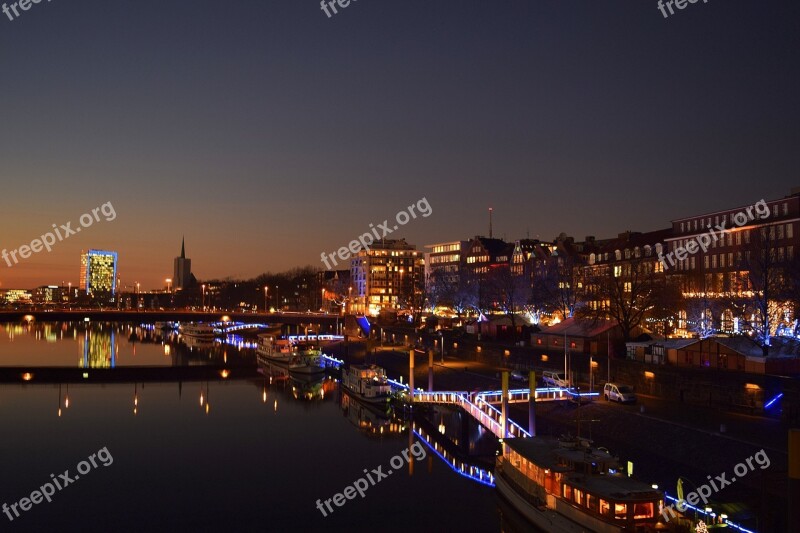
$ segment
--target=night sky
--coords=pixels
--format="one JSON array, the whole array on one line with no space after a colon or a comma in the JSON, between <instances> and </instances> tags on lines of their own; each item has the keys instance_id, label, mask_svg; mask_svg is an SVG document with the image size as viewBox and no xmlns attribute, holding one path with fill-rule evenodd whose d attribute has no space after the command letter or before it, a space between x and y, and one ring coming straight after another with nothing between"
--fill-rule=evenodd
<instances>
[{"instance_id":1,"label":"night sky","mask_svg":"<svg viewBox=\"0 0 800 533\"><path fill-rule=\"evenodd\" d=\"M144 289L164 286L184 234L196 277L245 277L307 264L323 267L319 252L333 251L424 196L433 208L431 217L415 219L395 235L420 246L488 233L487 207L493 207L495 237L552 239L560 233L605 238L628 229L646 231L668 227L670 219L782 197L800 183L800 86L797 0L700 0L665 20L653 0L540 0L534 1L358 0L328 19L316 0L208 1L55 0L36 4L12 22L0 12L0 248L15 249L49 230L109 201L116 208L117 220L99 223L11 268L0 262L0 288L22 288L78 281L80 249L95 248L118 250L123 286L139 281Z\"/></svg>"}]
</instances>

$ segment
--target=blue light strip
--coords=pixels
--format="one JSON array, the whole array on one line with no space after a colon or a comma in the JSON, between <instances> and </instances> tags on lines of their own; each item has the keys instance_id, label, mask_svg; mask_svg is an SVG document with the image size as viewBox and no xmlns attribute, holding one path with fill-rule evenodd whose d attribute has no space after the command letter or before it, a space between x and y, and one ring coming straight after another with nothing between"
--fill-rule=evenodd
<instances>
[{"instance_id":1,"label":"blue light strip","mask_svg":"<svg viewBox=\"0 0 800 533\"><path fill-rule=\"evenodd\" d=\"M401 389L408 390L408 386L404 384L394 380L390 379L386 380L393 386Z\"/></svg>"},{"instance_id":2,"label":"blue light strip","mask_svg":"<svg viewBox=\"0 0 800 533\"><path fill-rule=\"evenodd\" d=\"M765 410L772 406L772 405L784 395L783 393L780 393L767 403L764 407Z\"/></svg>"},{"instance_id":3,"label":"blue light strip","mask_svg":"<svg viewBox=\"0 0 800 533\"><path fill-rule=\"evenodd\" d=\"M537 395L543 393L550 393L565 392L573 396L590 397L599 396L599 392L586 392L578 393L566 388L550 387L546 387L544 388L536 388L535 391ZM477 393L477 396L502 395L502 390L496 390L494 391L484 391ZM529 393L529 388L523 389L513 389L508 391L510 395L519 394L524 394Z\"/></svg>"},{"instance_id":4,"label":"blue light strip","mask_svg":"<svg viewBox=\"0 0 800 533\"><path fill-rule=\"evenodd\" d=\"M344 363L344 361L342 360L337 359L327 355L323 354L322 359L330 362L333 366L337 368L341 367Z\"/></svg>"},{"instance_id":5,"label":"blue light strip","mask_svg":"<svg viewBox=\"0 0 800 533\"><path fill-rule=\"evenodd\" d=\"M708 513L703 509L698 508L693 506L687 502L683 500L682 506L695 511L702 514L706 518L712 517L712 514L717 517L716 513ZM723 521L726 525L744 533L758 533L752 530L749 530L727 519L723 519ZM670 500L676 503L680 501L664 492L665 499Z\"/></svg>"},{"instance_id":6,"label":"blue light strip","mask_svg":"<svg viewBox=\"0 0 800 533\"><path fill-rule=\"evenodd\" d=\"M415 435L436 455L453 471L462 476L486 486L491 487L496 487L493 481L494 477L492 473L474 466L472 468L481 473L480 477L457 468L445 457L424 437L416 430L412 430ZM484 476L489 479L483 479Z\"/></svg>"}]
</instances>

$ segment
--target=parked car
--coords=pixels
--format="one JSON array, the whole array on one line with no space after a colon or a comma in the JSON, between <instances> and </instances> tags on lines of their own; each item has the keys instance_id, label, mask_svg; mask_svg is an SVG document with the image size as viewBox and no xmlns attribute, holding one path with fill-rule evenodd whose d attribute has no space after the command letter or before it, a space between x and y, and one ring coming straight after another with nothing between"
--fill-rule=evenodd
<instances>
[{"instance_id":1,"label":"parked car","mask_svg":"<svg viewBox=\"0 0 800 533\"><path fill-rule=\"evenodd\" d=\"M606 401L616 401L622 403L632 403L636 402L636 396L632 387L627 385L612 383L606 383L603 390L603 394Z\"/></svg>"},{"instance_id":2,"label":"parked car","mask_svg":"<svg viewBox=\"0 0 800 533\"><path fill-rule=\"evenodd\" d=\"M568 383L563 373L561 373L554 371L544 371L542 375L542 379L545 386L554 387L567 388Z\"/></svg>"}]
</instances>

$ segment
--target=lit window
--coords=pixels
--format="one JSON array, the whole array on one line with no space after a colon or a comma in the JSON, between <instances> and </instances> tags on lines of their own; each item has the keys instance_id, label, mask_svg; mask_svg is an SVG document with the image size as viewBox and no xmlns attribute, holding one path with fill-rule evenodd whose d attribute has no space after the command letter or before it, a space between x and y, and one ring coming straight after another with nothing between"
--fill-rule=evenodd
<instances>
[{"instance_id":1,"label":"lit window","mask_svg":"<svg viewBox=\"0 0 800 533\"><path fill-rule=\"evenodd\" d=\"M652 518L655 516L654 511L654 504L651 502L642 502L634 504L634 519L643 519Z\"/></svg>"},{"instance_id":2,"label":"lit window","mask_svg":"<svg viewBox=\"0 0 800 533\"><path fill-rule=\"evenodd\" d=\"M627 519L627 504L622 503L614 503L614 518L623 520Z\"/></svg>"},{"instance_id":3,"label":"lit window","mask_svg":"<svg viewBox=\"0 0 800 533\"><path fill-rule=\"evenodd\" d=\"M600 498L599 503L599 511L601 515L610 515L610 507L609 503L605 500Z\"/></svg>"}]
</instances>

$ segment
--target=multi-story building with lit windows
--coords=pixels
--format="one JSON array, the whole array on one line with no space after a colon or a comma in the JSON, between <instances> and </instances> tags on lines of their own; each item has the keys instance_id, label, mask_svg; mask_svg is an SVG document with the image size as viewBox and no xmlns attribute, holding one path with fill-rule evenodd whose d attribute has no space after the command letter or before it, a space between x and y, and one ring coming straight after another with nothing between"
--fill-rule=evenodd
<instances>
[{"instance_id":1,"label":"multi-story building with lit windows","mask_svg":"<svg viewBox=\"0 0 800 533\"><path fill-rule=\"evenodd\" d=\"M664 264L668 276L679 281L686 304L679 314L680 331L687 336L693 334L707 322L709 330L731 333L740 333L748 315L736 307L759 307L759 299L768 300L770 326L773 336L780 323L793 321L797 313L789 291L783 281L796 274L796 254L800 245L800 189L794 189L790 195L781 199L759 202L746 206L672 220L672 235L665 239Z\"/></svg>"},{"instance_id":2,"label":"multi-story building with lit windows","mask_svg":"<svg viewBox=\"0 0 800 533\"><path fill-rule=\"evenodd\" d=\"M32 295L30 291L19 289L0 289L0 303L15 304L28 304L32 302Z\"/></svg>"},{"instance_id":3,"label":"multi-story building with lit windows","mask_svg":"<svg viewBox=\"0 0 800 533\"><path fill-rule=\"evenodd\" d=\"M118 255L116 252L91 249L86 252L82 252L81 257L80 286L80 290L88 295L94 295L102 293L114 295L116 291L116 286Z\"/></svg>"},{"instance_id":4,"label":"multi-story building with lit windows","mask_svg":"<svg viewBox=\"0 0 800 533\"><path fill-rule=\"evenodd\" d=\"M383 310L397 311L401 309L416 310L422 307L424 264L423 253L416 250L416 246L407 243L404 239L388 240L373 244L369 249L362 249L351 260L351 278L352 290L348 296L349 303L348 312L376 316Z\"/></svg>"},{"instance_id":5,"label":"multi-story building with lit windows","mask_svg":"<svg viewBox=\"0 0 800 533\"><path fill-rule=\"evenodd\" d=\"M513 243L508 243L501 239L482 237L478 236L469 241L465 254L465 269L471 278L481 277L487 274L490 268L502 265L508 267L515 247Z\"/></svg>"},{"instance_id":6,"label":"multi-story building with lit windows","mask_svg":"<svg viewBox=\"0 0 800 533\"><path fill-rule=\"evenodd\" d=\"M44 285L36 288L32 290L32 299L34 303L41 304L56 304L69 301L69 290L66 286Z\"/></svg>"},{"instance_id":7,"label":"multi-story building with lit windows","mask_svg":"<svg viewBox=\"0 0 800 533\"><path fill-rule=\"evenodd\" d=\"M430 282L432 276L437 276L441 282L445 282L457 285L461 271L463 267L464 258L463 253L467 248L469 241L455 241L424 246L432 251L425 253L425 275L426 285Z\"/></svg>"}]
</instances>

